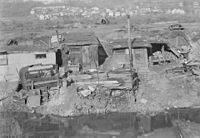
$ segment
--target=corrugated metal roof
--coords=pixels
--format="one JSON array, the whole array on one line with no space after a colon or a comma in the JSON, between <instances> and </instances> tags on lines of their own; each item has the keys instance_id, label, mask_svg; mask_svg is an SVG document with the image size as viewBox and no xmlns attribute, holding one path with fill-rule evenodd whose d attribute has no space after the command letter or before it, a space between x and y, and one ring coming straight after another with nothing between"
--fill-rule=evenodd
<instances>
[{"instance_id":1,"label":"corrugated metal roof","mask_svg":"<svg viewBox=\"0 0 200 138\"><path fill-rule=\"evenodd\" d=\"M0 51L7 51L8 53L17 52L38 52L43 51L47 51L50 49L47 47L43 47L29 46L20 46L12 45L14 46L10 45L12 46L0 46Z\"/></svg>"},{"instance_id":2,"label":"corrugated metal roof","mask_svg":"<svg viewBox=\"0 0 200 138\"><path fill-rule=\"evenodd\" d=\"M128 48L128 40L126 39L117 39L119 40L115 40L111 42L110 41L110 45L114 48L112 49ZM138 40L137 38L134 42L132 39L132 47L137 48L147 47L150 48L151 47L150 43L146 40L138 38Z\"/></svg>"},{"instance_id":3,"label":"corrugated metal roof","mask_svg":"<svg viewBox=\"0 0 200 138\"><path fill-rule=\"evenodd\" d=\"M99 42L97 38L94 34L95 33L89 32L80 33L78 32L75 32L71 33L63 33L62 36L64 40L62 40L64 41L60 43L63 44L63 43L69 45L93 45L93 44L97 45Z\"/></svg>"}]
</instances>

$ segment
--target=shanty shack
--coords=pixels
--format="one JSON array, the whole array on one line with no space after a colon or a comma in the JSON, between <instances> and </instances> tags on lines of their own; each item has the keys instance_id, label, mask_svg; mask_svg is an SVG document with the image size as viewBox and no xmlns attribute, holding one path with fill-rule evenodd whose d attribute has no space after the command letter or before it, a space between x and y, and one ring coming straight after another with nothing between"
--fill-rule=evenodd
<instances>
[{"instance_id":1,"label":"shanty shack","mask_svg":"<svg viewBox=\"0 0 200 138\"><path fill-rule=\"evenodd\" d=\"M105 65L111 69L123 68L129 66L130 61L129 59L129 55L128 40L126 39L122 39L118 40L115 40L111 41L109 45L112 47L112 56L110 59L109 63L105 63L108 65ZM149 67L148 58L148 54L150 51L151 45L146 41L141 39L137 39L131 43L133 56L133 63L134 67L137 71L141 71L142 72L148 71L148 65Z\"/></svg>"},{"instance_id":2,"label":"shanty shack","mask_svg":"<svg viewBox=\"0 0 200 138\"><path fill-rule=\"evenodd\" d=\"M102 65L107 57L107 54L104 48L96 36L92 33L63 33L62 36L63 40L60 45L62 53L62 60L65 71L69 69L71 69L74 71L86 70L95 69L99 66Z\"/></svg>"},{"instance_id":3,"label":"shanty shack","mask_svg":"<svg viewBox=\"0 0 200 138\"><path fill-rule=\"evenodd\" d=\"M17 46L14 46L10 47L0 47L0 81L18 81L19 77L18 74L20 69L25 66L36 64L56 64L56 55L54 51L48 51L47 49L40 47Z\"/></svg>"}]
</instances>

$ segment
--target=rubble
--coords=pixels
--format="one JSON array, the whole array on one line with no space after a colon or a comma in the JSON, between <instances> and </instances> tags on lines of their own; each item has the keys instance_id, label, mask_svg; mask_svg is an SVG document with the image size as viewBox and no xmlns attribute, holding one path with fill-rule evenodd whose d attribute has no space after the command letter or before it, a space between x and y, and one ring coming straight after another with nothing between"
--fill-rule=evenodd
<instances>
[{"instance_id":1,"label":"rubble","mask_svg":"<svg viewBox=\"0 0 200 138\"><path fill-rule=\"evenodd\" d=\"M77 91L77 93L82 96L85 97L90 96L88 95L92 94L92 91L93 93L95 89L90 86L89 85L87 89L79 88L78 86Z\"/></svg>"},{"instance_id":2,"label":"rubble","mask_svg":"<svg viewBox=\"0 0 200 138\"><path fill-rule=\"evenodd\" d=\"M99 73L99 77L98 79L96 73L92 74L77 74L74 78L74 83L69 86L63 85L60 90L60 92L56 94L51 98L49 102L43 105L36 109L38 113L39 112L46 114L54 114L64 116L75 116L83 114L100 113L105 114L109 112L131 112L135 111L143 114L147 113L151 113L160 112L167 108L174 107L188 107L200 104L199 99L200 92L199 91L199 80L193 75L182 77L177 77L172 79L163 74L149 72L148 77L143 77L142 74L138 74L141 81L139 84L139 90L135 93L137 93L137 101L135 104L133 94L131 90L130 80L129 75L127 71L122 71L118 72L113 71L109 72L109 77L105 77L105 73Z\"/></svg>"},{"instance_id":3,"label":"rubble","mask_svg":"<svg viewBox=\"0 0 200 138\"><path fill-rule=\"evenodd\" d=\"M200 62L198 61L189 61L185 63L184 63L180 66L172 68L166 70L167 75L172 77L169 78L171 79L182 78L194 75L197 76L199 76L200 70Z\"/></svg>"},{"instance_id":4,"label":"rubble","mask_svg":"<svg viewBox=\"0 0 200 138\"><path fill-rule=\"evenodd\" d=\"M199 138L200 136L200 125L196 123L188 121L176 120L174 122L173 120L173 125L177 128L179 132L179 136L181 137L192 138Z\"/></svg>"}]
</instances>

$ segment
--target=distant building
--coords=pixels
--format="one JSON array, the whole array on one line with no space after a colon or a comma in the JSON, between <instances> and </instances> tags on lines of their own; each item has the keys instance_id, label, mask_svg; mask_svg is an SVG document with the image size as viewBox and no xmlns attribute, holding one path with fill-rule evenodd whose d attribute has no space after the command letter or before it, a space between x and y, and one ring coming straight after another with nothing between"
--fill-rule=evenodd
<instances>
[{"instance_id":1,"label":"distant building","mask_svg":"<svg viewBox=\"0 0 200 138\"><path fill-rule=\"evenodd\" d=\"M182 2L178 3L178 5L179 7L183 7L184 6L183 2Z\"/></svg>"},{"instance_id":2,"label":"distant building","mask_svg":"<svg viewBox=\"0 0 200 138\"><path fill-rule=\"evenodd\" d=\"M24 0L8 0L4 1L6 0L1 0L0 3L1 1L4 2L9 3L13 3L24 2Z\"/></svg>"},{"instance_id":3,"label":"distant building","mask_svg":"<svg viewBox=\"0 0 200 138\"><path fill-rule=\"evenodd\" d=\"M64 1L62 0L32 0L30 1L41 2L45 4L56 3L60 3ZM29 1L31 0L23 0L24 2Z\"/></svg>"},{"instance_id":4,"label":"distant building","mask_svg":"<svg viewBox=\"0 0 200 138\"><path fill-rule=\"evenodd\" d=\"M122 14L118 11L116 12L115 12L114 16L117 17L118 17Z\"/></svg>"},{"instance_id":5,"label":"distant building","mask_svg":"<svg viewBox=\"0 0 200 138\"><path fill-rule=\"evenodd\" d=\"M193 6L194 14L200 14L200 3L196 1L197 2L193 2Z\"/></svg>"},{"instance_id":6,"label":"distant building","mask_svg":"<svg viewBox=\"0 0 200 138\"><path fill-rule=\"evenodd\" d=\"M193 2L193 7L198 7L199 6L199 2L198 1L194 1L196 2Z\"/></svg>"}]
</instances>

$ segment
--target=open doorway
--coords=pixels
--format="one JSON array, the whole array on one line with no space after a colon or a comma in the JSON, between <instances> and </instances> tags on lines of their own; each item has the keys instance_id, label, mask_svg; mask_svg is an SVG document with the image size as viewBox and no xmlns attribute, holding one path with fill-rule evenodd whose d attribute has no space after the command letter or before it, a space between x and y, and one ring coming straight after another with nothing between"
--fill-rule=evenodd
<instances>
[{"instance_id":1,"label":"open doorway","mask_svg":"<svg viewBox=\"0 0 200 138\"><path fill-rule=\"evenodd\" d=\"M167 43L162 43L158 42L160 43L151 43L152 49L151 47L151 52L149 53L150 61L152 65L159 64L163 64L172 62L172 61L177 59L177 57L173 52Z\"/></svg>"},{"instance_id":2,"label":"open doorway","mask_svg":"<svg viewBox=\"0 0 200 138\"><path fill-rule=\"evenodd\" d=\"M151 43L152 48L151 52L152 54L158 51L161 51L162 53L162 50L169 52L171 52L170 47L165 43Z\"/></svg>"},{"instance_id":3,"label":"open doorway","mask_svg":"<svg viewBox=\"0 0 200 138\"><path fill-rule=\"evenodd\" d=\"M56 65L57 63L58 67L61 67L63 63L62 58L62 53L60 49L59 48L56 52Z\"/></svg>"},{"instance_id":4,"label":"open doorway","mask_svg":"<svg viewBox=\"0 0 200 138\"><path fill-rule=\"evenodd\" d=\"M103 64L108 56L104 48L102 47L104 46L98 46L98 62L99 66Z\"/></svg>"}]
</instances>

